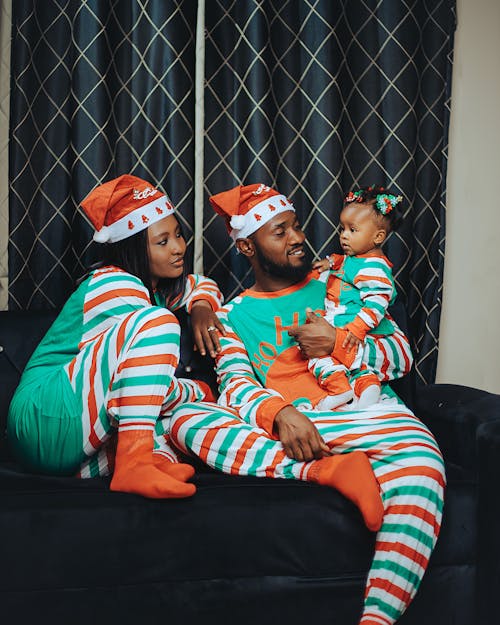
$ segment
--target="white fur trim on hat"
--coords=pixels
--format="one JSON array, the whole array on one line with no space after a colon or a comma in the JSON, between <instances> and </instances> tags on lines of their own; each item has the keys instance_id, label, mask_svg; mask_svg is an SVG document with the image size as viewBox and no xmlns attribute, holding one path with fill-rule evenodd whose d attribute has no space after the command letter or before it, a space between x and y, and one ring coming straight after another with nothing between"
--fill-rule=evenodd
<instances>
[{"instance_id":1,"label":"white fur trim on hat","mask_svg":"<svg viewBox=\"0 0 500 625\"><path fill-rule=\"evenodd\" d=\"M159 198L130 212L126 216L107 226L103 226L100 230L95 232L93 236L94 241L100 243L113 243L129 237L145 229L156 222L174 213L174 207L167 196L162 194Z\"/></svg>"},{"instance_id":2,"label":"white fur trim on hat","mask_svg":"<svg viewBox=\"0 0 500 625\"><path fill-rule=\"evenodd\" d=\"M232 229L230 233L231 238L235 241L240 238L245 238L252 234L278 214L287 211L291 211L295 212L293 205L284 195L274 195L263 200L251 208L246 214L233 216L230 221L230 225Z\"/></svg>"}]
</instances>

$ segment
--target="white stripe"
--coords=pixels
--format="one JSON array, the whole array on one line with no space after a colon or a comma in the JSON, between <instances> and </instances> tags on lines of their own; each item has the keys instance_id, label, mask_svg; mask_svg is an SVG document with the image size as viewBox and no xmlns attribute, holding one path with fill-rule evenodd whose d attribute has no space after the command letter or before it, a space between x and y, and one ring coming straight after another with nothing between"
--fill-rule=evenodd
<instances>
[{"instance_id":1,"label":"white stripe","mask_svg":"<svg viewBox=\"0 0 500 625\"><path fill-rule=\"evenodd\" d=\"M420 577L424 575L426 569L417 563L412 559L398 552L390 551L392 552L380 551L375 556L373 560L382 563L393 560L405 568L412 571ZM374 570L374 575L377 575Z\"/></svg>"}]
</instances>

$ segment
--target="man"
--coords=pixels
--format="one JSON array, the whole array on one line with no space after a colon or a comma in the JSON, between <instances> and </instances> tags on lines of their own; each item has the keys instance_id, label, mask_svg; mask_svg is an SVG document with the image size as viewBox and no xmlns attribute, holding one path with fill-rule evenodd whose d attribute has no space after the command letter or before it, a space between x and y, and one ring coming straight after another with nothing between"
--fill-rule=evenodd
<instances>
[{"instance_id":1,"label":"man","mask_svg":"<svg viewBox=\"0 0 500 625\"><path fill-rule=\"evenodd\" d=\"M174 413L171 432L173 440L184 450L193 452L208 464L226 473L308 480L335 487L357 504L368 527L378 532L373 562L368 577L361 625L387 625L395 622L409 604L422 578L439 533L445 481L442 456L432 435L388 387L383 389L380 402L362 411L343 409L324 413L313 408L325 393L308 370L306 358L332 354L348 366L356 359L366 358L362 344L356 351L345 346L346 332L329 324L305 308L322 309L325 295L325 280L309 271L304 246L305 239L290 201L265 185L247 185L229 190L210 198L215 210L222 215L239 252L247 256L255 275L255 284L227 305L220 314L227 334L220 337L221 349L217 358L221 411L216 417L213 412L200 413L201 404L183 406ZM387 361L379 370L400 375L406 372L402 362L411 363L408 350L399 337L397 346L379 345L379 356ZM373 488L373 473L376 478L376 494Z\"/></svg>"}]
</instances>

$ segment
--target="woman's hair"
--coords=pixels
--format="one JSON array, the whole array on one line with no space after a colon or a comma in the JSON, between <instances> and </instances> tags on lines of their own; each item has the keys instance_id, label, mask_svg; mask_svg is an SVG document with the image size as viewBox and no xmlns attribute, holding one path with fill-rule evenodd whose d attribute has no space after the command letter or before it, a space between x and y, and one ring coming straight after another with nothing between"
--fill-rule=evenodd
<instances>
[{"instance_id":1,"label":"woman's hair","mask_svg":"<svg viewBox=\"0 0 500 625\"><path fill-rule=\"evenodd\" d=\"M140 279L150 294L151 303L155 304L154 292L152 284L148 251L148 231L145 229L118 242L102 244L97 245L101 253L101 259L90 267L86 275L91 271L107 265L116 266ZM158 282L157 289L165 298L167 306L184 291L186 276L185 271L177 278L172 279L164 278Z\"/></svg>"},{"instance_id":2,"label":"woman's hair","mask_svg":"<svg viewBox=\"0 0 500 625\"><path fill-rule=\"evenodd\" d=\"M400 205L403 199L400 195L397 196L383 186L378 185L360 187L357 191L350 191L344 198L344 207L354 202L362 204L370 204L376 216L384 225L388 232L396 230L401 221L402 215Z\"/></svg>"}]
</instances>

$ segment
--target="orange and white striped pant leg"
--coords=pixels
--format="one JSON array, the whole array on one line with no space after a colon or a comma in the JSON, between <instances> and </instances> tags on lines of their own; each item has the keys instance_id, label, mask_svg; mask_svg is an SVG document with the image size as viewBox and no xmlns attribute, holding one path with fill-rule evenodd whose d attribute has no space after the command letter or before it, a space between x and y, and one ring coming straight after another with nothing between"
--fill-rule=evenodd
<instances>
[{"instance_id":1,"label":"orange and white striped pant leg","mask_svg":"<svg viewBox=\"0 0 500 625\"><path fill-rule=\"evenodd\" d=\"M442 456L431 433L406 407L390 399L358 412L325 412L303 411L315 424L323 438L334 451L344 454L359 449L368 455L380 486L385 512L383 524L377 535L375 553L367 580L364 610L360 623L364 625L391 625L404 612L419 586L438 536L441 520L445 479ZM307 480L308 472L315 462L298 462L287 457L280 442L272 439L263 431L248 425L239 418L236 410L197 403L184 405L174 411L171 424L171 435L174 443L186 452L192 452L213 468L232 474Z\"/></svg>"},{"instance_id":2,"label":"orange and white striped pant leg","mask_svg":"<svg viewBox=\"0 0 500 625\"><path fill-rule=\"evenodd\" d=\"M341 454L360 449L367 454L380 487L385 511L383 523L376 537L375 553L367 580L363 613L360 623L364 625L392 625L406 609L419 587L438 537L441 524L445 482L444 461L434 438L426 426L405 407L394 400L387 400L360 411L309 415L333 451Z\"/></svg>"},{"instance_id":3,"label":"orange and white striped pant leg","mask_svg":"<svg viewBox=\"0 0 500 625\"><path fill-rule=\"evenodd\" d=\"M172 382L179 357L179 324L174 315L164 308L156 307L146 307L128 315L124 319L83 346L80 353L72 362L69 368L70 381L75 391L81 398L82 405L83 449L89 459L82 464L79 475L84 478L112 473L114 455L114 442L110 439L116 428L150 430L152 437L163 406L168 402L168 393L175 395L176 387Z\"/></svg>"}]
</instances>

